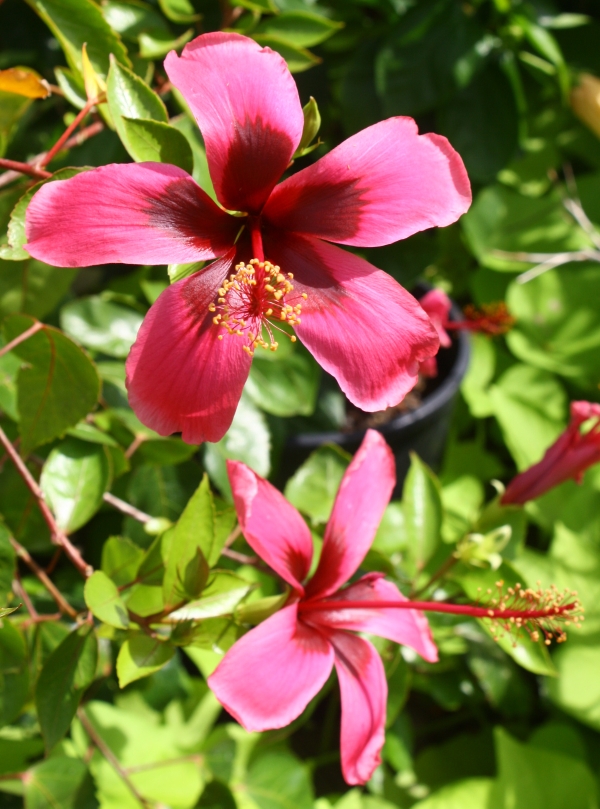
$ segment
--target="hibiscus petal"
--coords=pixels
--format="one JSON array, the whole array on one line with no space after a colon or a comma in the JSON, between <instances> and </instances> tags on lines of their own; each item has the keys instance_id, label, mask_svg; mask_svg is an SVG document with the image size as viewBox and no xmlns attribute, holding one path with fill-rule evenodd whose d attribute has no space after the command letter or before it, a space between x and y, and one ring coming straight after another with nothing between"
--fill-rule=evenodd
<instances>
[{"instance_id":1,"label":"hibiscus petal","mask_svg":"<svg viewBox=\"0 0 600 809\"><path fill-rule=\"evenodd\" d=\"M261 731L283 727L298 717L311 699L315 696L327 681L333 665L333 649L330 643L317 631L297 621L297 605L293 604L279 611L236 642L227 653L215 671L208 679L208 683L219 701L232 716L249 731Z\"/></svg>"},{"instance_id":2,"label":"hibiscus petal","mask_svg":"<svg viewBox=\"0 0 600 809\"><path fill-rule=\"evenodd\" d=\"M228 461L227 467L239 521L245 538L256 553L289 584L303 594L302 582L308 574L312 560L313 546L309 530L299 513L284 497L277 489L241 462Z\"/></svg>"},{"instance_id":3,"label":"hibiscus petal","mask_svg":"<svg viewBox=\"0 0 600 809\"><path fill-rule=\"evenodd\" d=\"M34 257L52 265L73 267L116 262L150 264L185 263L208 259L223 254L232 247L239 228L239 221L222 211L185 171L171 165L154 163L112 164L81 173L67 180L48 182L39 189L28 206L26 217L27 250Z\"/></svg>"},{"instance_id":4,"label":"hibiscus petal","mask_svg":"<svg viewBox=\"0 0 600 809\"><path fill-rule=\"evenodd\" d=\"M217 337L224 332L214 325L208 307L232 266L235 255L233 250L209 267L172 285L164 291L150 309L144 320L126 363L127 383L130 404L140 420L162 436L181 431L183 440L192 444L220 440L230 426L250 368L251 358L243 349L243 339L225 334L221 341Z\"/></svg>"},{"instance_id":5,"label":"hibiscus petal","mask_svg":"<svg viewBox=\"0 0 600 809\"><path fill-rule=\"evenodd\" d=\"M398 404L418 381L418 364L438 352L439 340L428 318L416 300L391 277L357 256L322 241L271 230L264 240L267 258L280 266L283 272L293 272L295 293L306 293L308 297L302 304L301 323L295 328L298 336L327 372L335 377L346 396L356 405L366 411L378 411Z\"/></svg>"},{"instance_id":6,"label":"hibiscus petal","mask_svg":"<svg viewBox=\"0 0 600 809\"><path fill-rule=\"evenodd\" d=\"M303 129L303 115L296 86L283 58L269 48L264 48L248 38L232 33L210 33L199 37L186 45L180 58L173 50L165 59L165 69L171 81L181 92L190 106L203 134L211 177L219 200L227 209L259 213L273 187L285 169L300 140Z\"/></svg>"},{"instance_id":7,"label":"hibiscus petal","mask_svg":"<svg viewBox=\"0 0 600 809\"><path fill-rule=\"evenodd\" d=\"M321 556L317 570L306 588L307 598L323 597L334 592L354 574L370 547L396 482L395 465L393 454L381 435L374 430L368 430L358 451L344 474L325 533Z\"/></svg>"},{"instance_id":8,"label":"hibiscus petal","mask_svg":"<svg viewBox=\"0 0 600 809\"><path fill-rule=\"evenodd\" d=\"M340 685L342 713L341 724L341 760L344 779L349 784L365 784L381 761L380 752L385 740L387 685L383 664L375 648L367 640L342 632L336 632L329 635L335 651L335 665Z\"/></svg>"},{"instance_id":9,"label":"hibiscus petal","mask_svg":"<svg viewBox=\"0 0 600 809\"><path fill-rule=\"evenodd\" d=\"M264 216L279 228L318 237L343 244L370 247L386 245L433 226L445 226L455 222L471 205L471 192L468 177L461 158L444 137L434 134L418 135L418 127L412 118L395 117L368 127L345 141L314 164L295 174L275 188L265 208Z\"/></svg>"},{"instance_id":10,"label":"hibiscus petal","mask_svg":"<svg viewBox=\"0 0 600 809\"><path fill-rule=\"evenodd\" d=\"M364 601L364 607L343 609L338 607L329 611L321 610L308 613L304 618L312 624L327 628L351 630L379 636L413 648L421 657L430 662L436 662L438 658L437 649L432 639L431 632L426 618L422 612L413 609L383 608L369 608L369 601L404 602L408 600L392 582L386 581L381 573L370 573L349 586L334 593L330 599L334 601Z\"/></svg>"}]
</instances>

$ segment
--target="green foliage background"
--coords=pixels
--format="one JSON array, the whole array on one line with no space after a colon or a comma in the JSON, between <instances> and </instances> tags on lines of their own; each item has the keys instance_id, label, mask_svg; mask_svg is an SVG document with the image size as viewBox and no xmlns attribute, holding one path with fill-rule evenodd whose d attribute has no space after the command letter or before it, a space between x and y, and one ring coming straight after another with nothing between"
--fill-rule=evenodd
<instances>
[{"instance_id":1,"label":"green foliage background","mask_svg":"<svg viewBox=\"0 0 600 809\"><path fill-rule=\"evenodd\" d=\"M40 101L0 90L0 156L23 162L49 150L85 103L82 44L97 76L107 84L107 98L84 124L102 123L83 143L61 150L48 166L57 179L108 162L155 160L179 164L212 194L201 136L180 97L165 85L162 58L199 33L229 27L281 52L296 75L303 104L315 97L322 120L319 145L296 162L303 166L361 128L394 114L415 116L422 130L444 133L464 159L476 193L472 210L456 225L362 254L410 288L419 278L442 287L461 303L506 300L518 323L504 340L476 336L439 477L414 457L401 500L390 505L364 569L385 571L406 592L423 587L458 548L461 558L435 586L449 597L474 596L498 580L578 589L587 621L563 646L551 650L526 638L493 642L486 627L474 621L431 617L442 662L433 666L386 642L378 642L389 678L388 728L383 763L365 789L348 789L339 776L339 695L333 680L289 729L252 735L227 719L204 682L222 654L251 623L253 603L278 594L276 582L256 565L236 527L224 461L236 457L277 482L287 436L305 430L336 430L345 416L343 399L300 344L285 343L276 354L257 356L231 429L219 444L191 447L176 437L162 438L141 424L127 405L123 364L144 314L162 290L197 266L54 268L30 258L24 249L24 213L35 187L29 177L0 175L0 309L3 345L40 322L37 333L0 358L0 425L19 450L64 533L96 572L86 581L55 547L36 503L10 459L0 458L0 604L12 609L28 598L39 621L21 607L0 620L0 805L8 809L160 809L385 809L393 806L438 809L593 809L600 804L600 467L589 470L580 486L568 482L523 509L500 509L489 480L509 478L536 461L566 426L570 399L600 399L600 140L572 114L569 99L582 71L600 76L600 4L594 0L222 0L5 0L0 6L0 69L27 65L61 90ZM285 493L309 520L317 549L348 455L324 446L285 484ZM527 254L574 254L524 285L516 277L542 260ZM46 570L68 605L61 615L49 591L23 560L25 553ZM158 633L148 632L153 616L170 613Z\"/></svg>"}]
</instances>

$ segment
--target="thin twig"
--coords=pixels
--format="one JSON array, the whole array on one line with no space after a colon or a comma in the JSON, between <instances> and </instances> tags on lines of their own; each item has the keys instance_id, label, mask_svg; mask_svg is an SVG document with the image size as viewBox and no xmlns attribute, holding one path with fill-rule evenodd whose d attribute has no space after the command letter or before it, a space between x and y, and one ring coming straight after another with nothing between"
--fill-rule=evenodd
<instances>
[{"instance_id":1,"label":"thin twig","mask_svg":"<svg viewBox=\"0 0 600 809\"><path fill-rule=\"evenodd\" d=\"M4 158L0 158L0 168L4 168L17 173L18 174L24 174L39 179L46 179L52 176L51 173L27 163L12 160Z\"/></svg>"},{"instance_id":2,"label":"thin twig","mask_svg":"<svg viewBox=\"0 0 600 809\"><path fill-rule=\"evenodd\" d=\"M22 600L32 620L36 622L39 616L28 594L22 584L18 571L15 574L15 578L12 584L13 591L17 597Z\"/></svg>"},{"instance_id":3,"label":"thin twig","mask_svg":"<svg viewBox=\"0 0 600 809\"><path fill-rule=\"evenodd\" d=\"M255 556L250 556L233 550L229 548L223 548L222 552L221 550L222 555L239 562L242 564L246 564L254 566L258 566L260 560Z\"/></svg>"},{"instance_id":4,"label":"thin twig","mask_svg":"<svg viewBox=\"0 0 600 809\"><path fill-rule=\"evenodd\" d=\"M24 629L23 630L41 623L48 622L55 622L61 620L61 613L55 613L51 614L37 614L35 618L31 618L23 620L19 624L20 629Z\"/></svg>"},{"instance_id":5,"label":"thin twig","mask_svg":"<svg viewBox=\"0 0 600 809\"><path fill-rule=\"evenodd\" d=\"M105 129L105 124L101 121L97 121L84 128L74 135L64 144L63 149L66 150L76 147ZM9 170L0 176L0 188L22 177L22 172L13 170ZM35 167L47 152L43 152L30 159L25 165ZM44 172L44 174L53 175L48 172Z\"/></svg>"},{"instance_id":6,"label":"thin twig","mask_svg":"<svg viewBox=\"0 0 600 809\"><path fill-rule=\"evenodd\" d=\"M24 547L12 537L10 537L10 542L18 557L23 560L42 583L53 598L61 612L74 619L77 618L77 612L66 600L57 588L49 578L47 574L35 561Z\"/></svg>"},{"instance_id":7,"label":"thin twig","mask_svg":"<svg viewBox=\"0 0 600 809\"><path fill-rule=\"evenodd\" d=\"M137 435L128 447L125 452L125 458L130 459L137 450L146 439L146 437L142 435Z\"/></svg>"},{"instance_id":8,"label":"thin twig","mask_svg":"<svg viewBox=\"0 0 600 809\"><path fill-rule=\"evenodd\" d=\"M0 357L12 350L18 345L23 342L36 333L44 328L44 324L40 322L35 322L30 328L23 332L7 344L0 348Z\"/></svg>"},{"instance_id":9,"label":"thin twig","mask_svg":"<svg viewBox=\"0 0 600 809\"><path fill-rule=\"evenodd\" d=\"M228 549L242 533L242 528L238 523L229 535L225 541L224 548Z\"/></svg>"},{"instance_id":10,"label":"thin twig","mask_svg":"<svg viewBox=\"0 0 600 809\"><path fill-rule=\"evenodd\" d=\"M99 751L113 768L122 780L135 799L140 802L145 809L151 809L151 803L139 793L137 789L130 779L128 775L110 748L99 735L82 708L78 709L77 714L85 731Z\"/></svg>"},{"instance_id":11,"label":"thin twig","mask_svg":"<svg viewBox=\"0 0 600 809\"><path fill-rule=\"evenodd\" d=\"M142 523L146 523L155 518L141 511L133 506L110 493L106 492L103 496L104 501L111 505L116 509Z\"/></svg>"},{"instance_id":12,"label":"thin twig","mask_svg":"<svg viewBox=\"0 0 600 809\"><path fill-rule=\"evenodd\" d=\"M92 574L93 568L83 558L80 553L73 545L67 536L58 525L54 516L45 501L43 493L37 482L30 473L25 464L2 429L0 427L0 442L3 446L16 467L23 480L36 499L42 515L50 530L51 540L54 544L62 546L74 565L85 578Z\"/></svg>"},{"instance_id":13,"label":"thin twig","mask_svg":"<svg viewBox=\"0 0 600 809\"><path fill-rule=\"evenodd\" d=\"M66 129L53 146L44 155L37 163L36 167L42 168L48 164L65 145L77 127L90 112L99 102L99 98L95 98L87 101L84 107L81 109L72 122Z\"/></svg>"}]
</instances>

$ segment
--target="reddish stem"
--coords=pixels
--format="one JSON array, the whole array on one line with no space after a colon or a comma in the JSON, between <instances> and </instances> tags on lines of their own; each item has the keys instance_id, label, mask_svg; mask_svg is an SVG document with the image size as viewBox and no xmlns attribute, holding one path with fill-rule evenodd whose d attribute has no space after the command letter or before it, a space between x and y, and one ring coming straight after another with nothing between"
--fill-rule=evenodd
<instances>
[{"instance_id":1,"label":"reddish stem","mask_svg":"<svg viewBox=\"0 0 600 809\"><path fill-rule=\"evenodd\" d=\"M535 619L551 618L559 614L577 609L579 605L573 602L559 607L549 607L545 609L532 610L522 609L496 609L488 607L482 607L426 601L400 601L330 600L332 601L299 602L298 607L299 612L304 612L355 609L386 609L390 608L407 609L462 615L479 618L497 618L508 619L512 618Z\"/></svg>"},{"instance_id":2,"label":"reddish stem","mask_svg":"<svg viewBox=\"0 0 600 809\"><path fill-rule=\"evenodd\" d=\"M37 179L46 179L52 176L51 173L27 163L12 160L4 158L0 158L0 168L3 168L31 176Z\"/></svg>"},{"instance_id":3,"label":"reddish stem","mask_svg":"<svg viewBox=\"0 0 600 809\"><path fill-rule=\"evenodd\" d=\"M259 220L258 218L250 217L249 225L250 227L252 247L253 257L258 259L260 261L264 261L265 259Z\"/></svg>"},{"instance_id":4,"label":"reddish stem","mask_svg":"<svg viewBox=\"0 0 600 809\"><path fill-rule=\"evenodd\" d=\"M49 151L44 154L37 164L38 167L43 167L48 164L65 145L76 128L88 114L93 107L98 104L99 99L90 99L67 128Z\"/></svg>"},{"instance_id":5,"label":"reddish stem","mask_svg":"<svg viewBox=\"0 0 600 809\"><path fill-rule=\"evenodd\" d=\"M0 349L0 357L7 353L23 342L37 332L43 329L45 325L40 322L35 322L30 328L23 332L7 344Z\"/></svg>"}]
</instances>

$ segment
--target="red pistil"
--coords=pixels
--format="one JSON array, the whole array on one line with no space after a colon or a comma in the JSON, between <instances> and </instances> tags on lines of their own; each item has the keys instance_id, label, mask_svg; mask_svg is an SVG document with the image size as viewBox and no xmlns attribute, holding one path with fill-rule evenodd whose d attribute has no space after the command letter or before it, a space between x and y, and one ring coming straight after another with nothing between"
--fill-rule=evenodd
<instances>
[{"instance_id":1,"label":"red pistil","mask_svg":"<svg viewBox=\"0 0 600 809\"><path fill-rule=\"evenodd\" d=\"M249 217L249 223L253 255L262 263L265 259L260 226L260 221L259 217Z\"/></svg>"}]
</instances>

